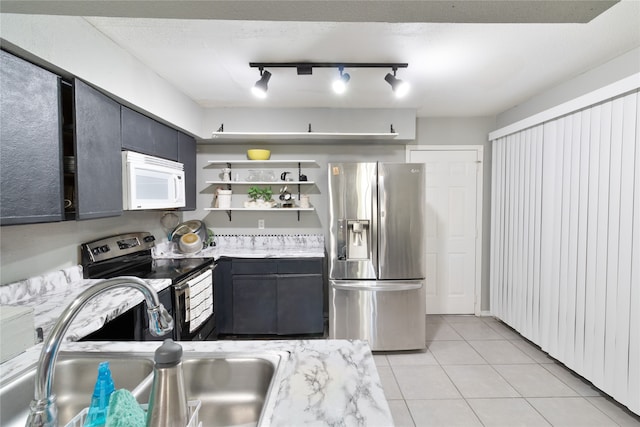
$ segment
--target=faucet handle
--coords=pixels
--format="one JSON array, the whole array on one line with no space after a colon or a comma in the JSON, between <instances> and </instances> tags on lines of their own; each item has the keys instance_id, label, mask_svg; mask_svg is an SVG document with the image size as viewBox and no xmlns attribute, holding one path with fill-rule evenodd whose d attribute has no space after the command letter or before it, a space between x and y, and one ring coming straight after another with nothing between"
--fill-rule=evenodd
<instances>
[{"instance_id":1,"label":"faucet handle","mask_svg":"<svg viewBox=\"0 0 640 427\"><path fill-rule=\"evenodd\" d=\"M151 334L157 337L163 336L174 328L174 322L172 316L168 312L161 302L158 306L152 307L148 307L147 309L149 320L149 329Z\"/></svg>"}]
</instances>

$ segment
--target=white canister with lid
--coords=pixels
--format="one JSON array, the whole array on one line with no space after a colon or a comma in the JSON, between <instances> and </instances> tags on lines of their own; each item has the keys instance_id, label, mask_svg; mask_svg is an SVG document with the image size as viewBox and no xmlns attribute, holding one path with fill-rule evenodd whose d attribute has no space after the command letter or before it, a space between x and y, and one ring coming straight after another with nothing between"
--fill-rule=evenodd
<instances>
[{"instance_id":1,"label":"white canister with lid","mask_svg":"<svg viewBox=\"0 0 640 427\"><path fill-rule=\"evenodd\" d=\"M232 190L230 190L218 189L216 193L216 207L218 208L227 209L231 207L231 202Z\"/></svg>"},{"instance_id":2,"label":"white canister with lid","mask_svg":"<svg viewBox=\"0 0 640 427\"><path fill-rule=\"evenodd\" d=\"M310 208L310 206L309 195L304 194L300 196L300 207L305 209Z\"/></svg>"}]
</instances>

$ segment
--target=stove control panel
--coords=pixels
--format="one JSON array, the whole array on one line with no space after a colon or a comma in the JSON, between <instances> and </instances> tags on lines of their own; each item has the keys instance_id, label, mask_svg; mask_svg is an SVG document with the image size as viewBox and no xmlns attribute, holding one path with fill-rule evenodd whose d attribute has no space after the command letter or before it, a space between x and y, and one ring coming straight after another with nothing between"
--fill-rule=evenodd
<instances>
[{"instance_id":1,"label":"stove control panel","mask_svg":"<svg viewBox=\"0 0 640 427\"><path fill-rule=\"evenodd\" d=\"M81 244L82 262L83 266L89 264L98 262L151 249L155 246L155 237L148 232L136 232L112 236L86 243Z\"/></svg>"}]
</instances>

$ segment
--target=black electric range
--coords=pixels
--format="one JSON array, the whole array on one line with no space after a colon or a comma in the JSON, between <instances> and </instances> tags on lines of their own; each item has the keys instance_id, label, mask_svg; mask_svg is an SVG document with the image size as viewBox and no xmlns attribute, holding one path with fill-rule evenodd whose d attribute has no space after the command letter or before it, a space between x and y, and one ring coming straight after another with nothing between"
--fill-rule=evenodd
<instances>
[{"instance_id":1,"label":"black electric range","mask_svg":"<svg viewBox=\"0 0 640 427\"><path fill-rule=\"evenodd\" d=\"M90 279L105 279L122 276L133 276L146 279L170 279L172 285L159 293L160 300L173 316L175 325L172 337L177 340L209 340L215 338L215 317L213 299L213 279L212 270L214 262L213 258L193 258L153 259L152 249L155 245L155 238L150 232L135 232L112 236L82 244L81 248L83 272L84 277ZM144 309L139 311L130 315L131 319L127 320L125 316L119 316L121 321L135 324L125 327L118 325L117 330L133 329L130 336L124 331L125 336L106 337L102 332L96 339L120 339L147 340L162 339L168 336L157 338L148 334L148 323ZM203 311L208 317L204 320L198 318L196 327L188 321L194 317L188 312L190 308L189 298L194 289L206 290L207 298L201 298L206 306ZM194 283L207 281L193 289Z\"/></svg>"}]
</instances>

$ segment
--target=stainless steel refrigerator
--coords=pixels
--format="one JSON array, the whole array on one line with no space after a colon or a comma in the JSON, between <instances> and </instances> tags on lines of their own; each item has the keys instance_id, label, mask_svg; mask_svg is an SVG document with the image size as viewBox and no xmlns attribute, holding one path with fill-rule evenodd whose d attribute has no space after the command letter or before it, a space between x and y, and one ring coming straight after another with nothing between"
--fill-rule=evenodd
<instances>
[{"instance_id":1,"label":"stainless steel refrigerator","mask_svg":"<svg viewBox=\"0 0 640 427\"><path fill-rule=\"evenodd\" d=\"M424 188L425 173L423 164L379 163L333 163L328 165L328 177L330 216L329 305L329 338L368 340L372 350L404 350L425 348L425 254L424 219L425 211Z\"/></svg>"}]
</instances>

